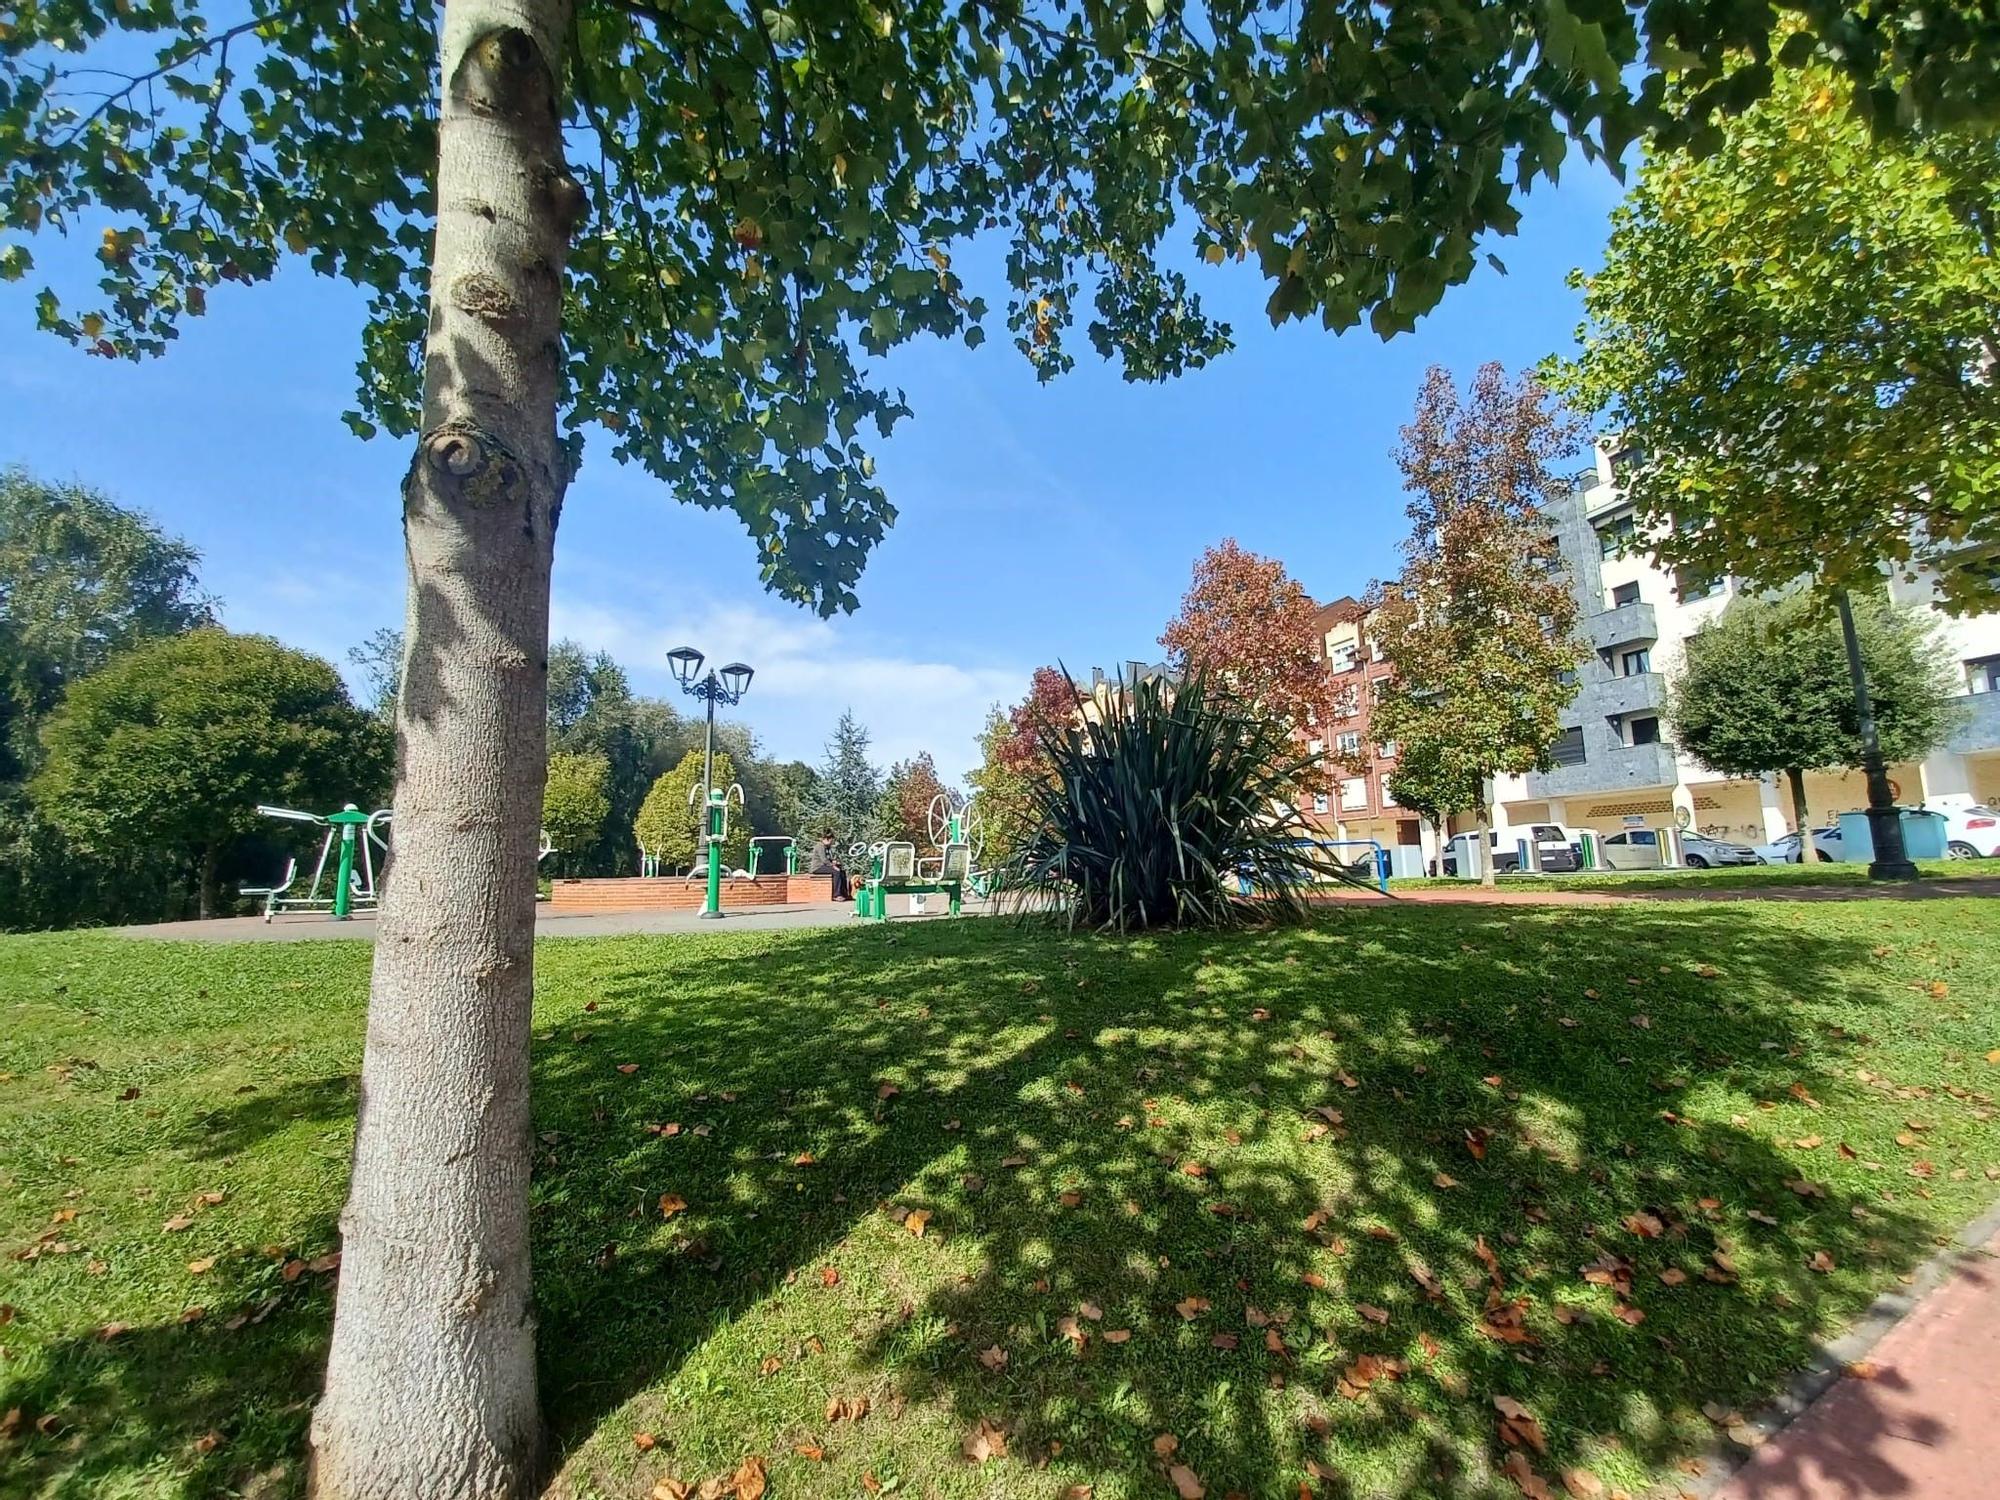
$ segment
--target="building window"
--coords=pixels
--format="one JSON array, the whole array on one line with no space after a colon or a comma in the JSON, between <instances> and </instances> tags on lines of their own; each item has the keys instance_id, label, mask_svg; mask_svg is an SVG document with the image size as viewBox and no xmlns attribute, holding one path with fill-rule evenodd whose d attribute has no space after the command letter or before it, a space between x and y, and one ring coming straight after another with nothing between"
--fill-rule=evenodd
<instances>
[{"instance_id":1,"label":"building window","mask_svg":"<svg viewBox=\"0 0 2000 1500\"><path fill-rule=\"evenodd\" d=\"M1390 740L1379 744L1376 748L1376 754L1378 758L1387 760L1396 758L1398 754L1398 746L1396 741Z\"/></svg>"},{"instance_id":2,"label":"building window","mask_svg":"<svg viewBox=\"0 0 2000 1500\"><path fill-rule=\"evenodd\" d=\"M1565 668L1558 672L1558 680L1560 685L1568 687L1575 687L1579 680L1577 672L1574 668Z\"/></svg>"},{"instance_id":3,"label":"building window","mask_svg":"<svg viewBox=\"0 0 2000 1500\"><path fill-rule=\"evenodd\" d=\"M1657 716L1649 716L1633 717L1627 721L1631 744L1635 746L1660 743L1660 723Z\"/></svg>"},{"instance_id":4,"label":"building window","mask_svg":"<svg viewBox=\"0 0 2000 1500\"><path fill-rule=\"evenodd\" d=\"M1317 756L1323 752L1323 741L1318 738L1313 738L1308 741L1308 750L1309 754Z\"/></svg>"},{"instance_id":5,"label":"building window","mask_svg":"<svg viewBox=\"0 0 2000 1500\"><path fill-rule=\"evenodd\" d=\"M1632 514L1626 513L1606 522L1599 523L1596 528L1599 540L1601 557L1608 558L1625 552L1636 537L1636 524Z\"/></svg>"},{"instance_id":6,"label":"building window","mask_svg":"<svg viewBox=\"0 0 2000 1500\"><path fill-rule=\"evenodd\" d=\"M1621 674L1628 677L1651 672L1649 648L1640 648L1623 652L1621 659Z\"/></svg>"},{"instance_id":7,"label":"building window","mask_svg":"<svg viewBox=\"0 0 2000 1500\"><path fill-rule=\"evenodd\" d=\"M1367 784L1365 778L1345 778L1340 784L1340 799L1343 810L1352 810L1365 808L1367 801Z\"/></svg>"},{"instance_id":8,"label":"building window","mask_svg":"<svg viewBox=\"0 0 2000 1500\"><path fill-rule=\"evenodd\" d=\"M1550 759L1555 766L1571 766L1585 763L1586 757L1583 731L1581 726L1565 729L1550 748Z\"/></svg>"},{"instance_id":9,"label":"building window","mask_svg":"<svg viewBox=\"0 0 2000 1500\"><path fill-rule=\"evenodd\" d=\"M2000 656L1991 656L1967 661L1965 665L1969 692L1976 694L2000 691Z\"/></svg>"},{"instance_id":10,"label":"building window","mask_svg":"<svg viewBox=\"0 0 2000 1500\"><path fill-rule=\"evenodd\" d=\"M1371 636L1368 641L1369 658L1371 662L1380 663L1384 658L1384 653L1379 641Z\"/></svg>"},{"instance_id":11,"label":"building window","mask_svg":"<svg viewBox=\"0 0 2000 1500\"><path fill-rule=\"evenodd\" d=\"M1711 574L1684 568L1675 570L1677 595L1683 603L1709 597L1721 591L1724 585L1724 578L1719 574Z\"/></svg>"},{"instance_id":12,"label":"building window","mask_svg":"<svg viewBox=\"0 0 2000 1500\"><path fill-rule=\"evenodd\" d=\"M1340 690L1336 695L1334 702L1335 718L1345 719L1354 717L1359 711L1360 698L1358 689L1351 685Z\"/></svg>"},{"instance_id":13,"label":"building window","mask_svg":"<svg viewBox=\"0 0 2000 1500\"><path fill-rule=\"evenodd\" d=\"M1360 735L1358 731L1345 731L1335 735L1335 750L1337 755L1344 758L1352 758L1358 756L1360 749Z\"/></svg>"},{"instance_id":14,"label":"building window","mask_svg":"<svg viewBox=\"0 0 2000 1500\"><path fill-rule=\"evenodd\" d=\"M1324 792L1318 792L1313 795L1313 811L1318 814L1325 814L1329 812L1330 804L1330 799L1328 794Z\"/></svg>"},{"instance_id":15,"label":"building window","mask_svg":"<svg viewBox=\"0 0 2000 1500\"><path fill-rule=\"evenodd\" d=\"M1335 672L1345 672L1353 669L1357 663L1357 644L1351 640L1337 643L1328 642L1328 658L1331 669Z\"/></svg>"},{"instance_id":16,"label":"building window","mask_svg":"<svg viewBox=\"0 0 2000 1500\"><path fill-rule=\"evenodd\" d=\"M1380 806L1384 808L1391 808L1398 805L1388 780L1385 776L1380 783Z\"/></svg>"},{"instance_id":17,"label":"building window","mask_svg":"<svg viewBox=\"0 0 2000 1500\"><path fill-rule=\"evenodd\" d=\"M1616 608L1640 603L1640 588L1638 582L1632 581L1617 585L1611 592L1611 607Z\"/></svg>"}]
</instances>

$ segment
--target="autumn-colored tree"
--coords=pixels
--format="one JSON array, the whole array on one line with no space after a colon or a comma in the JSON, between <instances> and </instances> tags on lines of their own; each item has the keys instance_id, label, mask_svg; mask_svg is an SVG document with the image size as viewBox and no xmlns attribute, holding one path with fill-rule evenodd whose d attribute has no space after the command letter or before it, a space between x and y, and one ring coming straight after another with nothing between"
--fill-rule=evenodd
<instances>
[{"instance_id":1,"label":"autumn-colored tree","mask_svg":"<svg viewBox=\"0 0 2000 1500\"><path fill-rule=\"evenodd\" d=\"M1511 381L1497 362L1481 366L1463 400L1448 370L1431 367L1395 458L1414 497L1406 508L1412 524L1400 577L1370 589L1375 638L1395 669L1370 717L1371 733L1429 769L1427 779L1442 788L1479 787L1474 808L1482 849L1490 822L1486 783L1495 775L1544 768L1574 687L1564 682L1585 651L1573 633L1579 606L1554 564L1558 555L1540 508L1561 489L1552 464L1575 448L1580 427L1531 376ZM1482 861L1483 881L1494 877L1490 860Z\"/></svg>"},{"instance_id":2,"label":"autumn-colored tree","mask_svg":"<svg viewBox=\"0 0 2000 1500\"><path fill-rule=\"evenodd\" d=\"M1159 637L1178 676L1207 672L1212 687L1228 693L1251 713L1304 732L1334 719L1332 678L1320 652L1312 599L1277 559L1262 557L1227 539L1200 555L1179 612Z\"/></svg>"},{"instance_id":3,"label":"autumn-colored tree","mask_svg":"<svg viewBox=\"0 0 2000 1500\"><path fill-rule=\"evenodd\" d=\"M1078 703L1076 689L1065 673L1053 666L1040 666L1031 675L1028 695L1005 712L1010 732L997 743L1001 762L1018 773L1045 766L1048 746L1074 720Z\"/></svg>"},{"instance_id":4,"label":"autumn-colored tree","mask_svg":"<svg viewBox=\"0 0 2000 1500\"><path fill-rule=\"evenodd\" d=\"M878 839L910 842L926 848L930 846L928 815L934 799L947 790L936 771L932 756L927 752L921 752L909 760L892 763L876 808L873 836Z\"/></svg>"}]
</instances>

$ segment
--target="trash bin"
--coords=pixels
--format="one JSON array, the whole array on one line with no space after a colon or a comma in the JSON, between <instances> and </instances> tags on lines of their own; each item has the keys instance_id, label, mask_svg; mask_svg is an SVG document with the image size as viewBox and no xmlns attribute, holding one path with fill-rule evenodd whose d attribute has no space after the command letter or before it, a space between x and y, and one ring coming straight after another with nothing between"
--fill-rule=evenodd
<instances>
[{"instance_id":1,"label":"trash bin","mask_svg":"<svg viewBox=\"0 0 2000 1500\"><path fill-rule=\"evenodd\" d=\"M1906 856L1912 860L1936 860L1945 858L1947 820L1943 814L1924 808L1898 808ZM1836 858L1843 862L1871 862L1875 856L1867 811L1857 810L1839 814L1840 850Z\"/></svg>"}]
</instances>

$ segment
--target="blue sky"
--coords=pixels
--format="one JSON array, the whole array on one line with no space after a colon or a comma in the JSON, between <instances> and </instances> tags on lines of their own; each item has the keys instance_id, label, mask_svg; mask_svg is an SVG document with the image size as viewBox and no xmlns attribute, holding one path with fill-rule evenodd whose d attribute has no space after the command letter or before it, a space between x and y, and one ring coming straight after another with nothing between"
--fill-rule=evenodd
<instances>
[{"instance_id":1,"label":"blue sky","mask_svg":"<svg viewBox=\"0 0 2000 1500\"><path fill-rule=\"evenodd\" d=\"M886 367L916 412L878 452L880 473L901 517L863 578L859 613L827 623L760 592L751 545L732 519L680 505L653 479L590 454L565 506L554 584L554 632L615 653L641 691L670 691L662 654L681 641L760 669L742 712L774 753L816 761L833 721L850 705L871 728L881 761L928 749L951 775L976 762L974 737L991 702L1019 697L1034 665L1062 660L1075 672L1153 656L1200 549L1226 536L1282 560L1317 599L1357 592L1394 566L1404 503L1389 454L1428 363L1465 373L1487 358L1517 367L1570 345L1579 311L1564 274L1599 260L1617 185L1604 170L1575 161L1561 184L1530 196L1519 236L1494 243L1510 274L1483 267L1414 332L1385 345L1362 329L1337 338L1310 324L1271 330L1261 308L1268 289L1245 267L1202 268L1197 283L1214 312L1235 323L1238 350L1205 370L1163 386L1127 385L1082 348L1075 372L1042 387L1001 335L977 351L931 341L897 351ZM199 548L230 627L265 632L331 658L402 614L398 481L408 459L401 441L355 439L338 420L350 399L362 309L355 291L294 266L264 288L221 287L165 358L136 367L91 359L33 331L31 303L43 273L0 288L0 461L84 482L148 511ZM70 259L45 241L33 247L45 270Z\"/></svg>"}]
</instances>

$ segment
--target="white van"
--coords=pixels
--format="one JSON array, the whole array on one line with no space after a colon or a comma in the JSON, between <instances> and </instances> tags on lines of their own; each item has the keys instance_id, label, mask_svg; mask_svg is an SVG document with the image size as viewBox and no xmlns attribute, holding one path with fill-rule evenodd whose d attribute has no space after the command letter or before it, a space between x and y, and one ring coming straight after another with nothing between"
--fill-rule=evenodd
<instances>
[{"instance_id":1,"label":"white van","mask_svg":"<svg viewBox=\"0 0 2000 1500\"><path fill-rule=\"evenodd\" d=\"M1550 873L1572 872L1581 869L1581 838L1575 831L1556 823L1539 823L1523 827L1489 831L1489 848L1495 873L1515 872L1521 868L1521 843L1531 836L1535 841L1541 869ZM1447 843L1440 859L1441 874L1455 877L1463 864L1469 877L1478 872L1470 867L1469 855L1477 837L1476 833L1462 833L1453 836Z\"/></svg>"}]
</instances>

